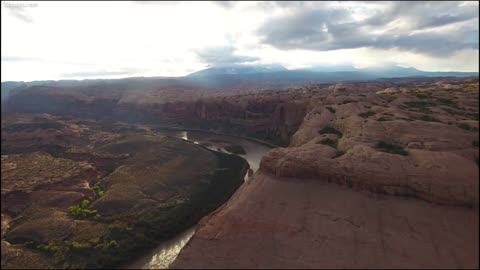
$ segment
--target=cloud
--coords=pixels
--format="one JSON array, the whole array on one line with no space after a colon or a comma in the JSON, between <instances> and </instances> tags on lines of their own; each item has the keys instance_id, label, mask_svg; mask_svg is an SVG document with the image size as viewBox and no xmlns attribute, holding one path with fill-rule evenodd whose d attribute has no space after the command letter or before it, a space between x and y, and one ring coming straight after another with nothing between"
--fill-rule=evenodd
<instances>
[{"instance_id":1,"label":"cloud","mask_svg":"<svg viewBox=\"0 0 480 270\"><path fill-rule=\"evenodd\" d=\"M13 56L1 56L1 61L40 61L40 59L38 58L23 57Z\"/></svg>"},{"instance_id":2,"label":"cloud","mask_svg":"<svg viewBox=\"0 0 480 270\"><path fill-rule=\"evenodd\" d=\"M100 77L116 76L125 75L132 75L146 71L143 69L128 68L126 69L125 69L114 71L99 70L95 71L81 71L77 72L65 73L61 74L61 77L66 78L79 78Z\"/></svg>"},{"instance_id":3,"label":"cloud","mask_svg":"<svg viewBox=\"0 0 480 270\"><path fill-rule=\"evenodd\" d=\"M197 55L201 61L207 63L212 66L216 66L236 64L251 62L259 60L259 58L250 56L238 55L234 54L235 50L232 46L226 46L222 47L210 47L195 51Z\"/></svg>"},{"instance_id":4,"label":"cloud","mask_svg":"<svg viewBox=\"0 0 480 270\"><path fill-rule=\"evenodd\" d=\"M436 56L446 56L463 49L478 49L478 5L464 5L460 2L398 2L380 3L376 2L367 7L364 2L358 4L362 6L334 5L325 5L314 9L297 7L295 11L276 16L266 21L257 31L263 42L280 49L302 49L324 51L343 49L367 48L394 49L416 52ZM369 10L358 13L359 7ZM365 19L357 19L359 14L367 17ZM442 27L446 29L437 30Z\"/></svg>"},{"instance_id":5,"label":"cloud","mask_svg":"<svg viewBox=\"0 0 480 270\"><path fill-rule=\"evenodd\" d=\"M14 16L15 17L23 21L24 22L29 23L33 23L33 20L31 16L30 16L26 13L19 10L13 10L11 11Z\"/></svg>"},{"instance_id":6,"label":"cloud","mask_svg":"<svg viewBox=\"0 0 480 270\"><path fill-rule=\"evenodd\" d=\"M432 71L447 70L478 71L478 2L388 2L328 1L296 2L252 1L232 3L190 2L80 2L65 3L60 1L32 2L3 1L2 6L2 80L27 80L60 79L64 76L74 76L85 75L89 78L106 74L109 78L117 76L182 76L205 67L243 63L250 64L268 64L279 63L289 68L301 68L321 64L351 63L360 67L371 66L380 62L389 61ZM124 70L125 67L145 69L139 72ZM17 16L16 12L28 17Z\"/></svg>"},{"instance_id":7,"label":"cloud","mask_svg":"<svg viewBox=\"0 0 480 270\"><path fill-rule=\"evenodd\" d=\"M33 23L33 18L29 13L27 9L31 8L35 8L38 7L38 3L27 3L8 1L10 2L2 2L3 6L10 11L10 14L14 17L24 22L29 23Z\"/></svg>"},{"instance_id":8,"label":"cloud","mask_svg":"<svg viewBox=\"0 0 480 270\"><path fill-rule=\"evenodd\" d=\"M132 1L132 3L142 5L149 6L153 5L164 6L170 6L179 4L181 2L175 1Z\"/></svg>"},{"instance_id":9,"label":"cloud","mask_svg":"<svg viewBox=\"0 0 480 270\"><path fill-rule=\"evenodd\" d=\"M210 1L214 4L226 9L229 9L234 7L236 3L235 1Z\"/></svg>"},{"instance_id":10,"label":"cloud","mask_svg":"<svg viewBox=\"0 0 480 270\"><path fill-rule=\"evenodd\" d=\"M441 26L453 23L465 21L477 17L478 19L478 6L473 8L466 6L462 6L460 2L453 2L449 1L441 2L413 1L400 1L396 2L392 2L386 6L386 10L377 13L366 21L365 23L378 26L392 21L401 19L408 20L410 24L410 29L421 29Z\"/></svg>"}]
</instances>

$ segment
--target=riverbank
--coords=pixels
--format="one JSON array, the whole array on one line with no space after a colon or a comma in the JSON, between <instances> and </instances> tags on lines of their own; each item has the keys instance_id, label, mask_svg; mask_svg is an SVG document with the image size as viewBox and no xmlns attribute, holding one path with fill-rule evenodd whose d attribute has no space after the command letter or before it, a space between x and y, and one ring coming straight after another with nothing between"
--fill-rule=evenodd
<instances>
[{"instance_id":1,"label":"riverbank","mask_svg":"<svg viewBox=\"0 0 480 270\"><path fill-rule=\"evenodd\" d=\"M175 127L167 126L154 126L156 130L157 129L165 130L178 131L187 131L206 132L211 133L217 135L223 136L234 137L243 139L251 141L267 146L271 148L277 148L282 147L256 138L238 135L225 133L217 132L216 131L199 129Z\"/></svg>"},{"instance_id":2,"label":"riverbank","mask_svg":"<svg viewBox=\"0 0 480 270\"><path fill-rule=\"evenodd\" d=\"M186 140L190 143L195 144L200 147L222 153L221 144L216 144L216 142L229 142L240 145L245 148L246 153L239 156L245 159L248 163L253 173L258 169L261 159L271 148L254 140L247 140L238 136L233 136L210 132L210 131L187 129L164 129L160 131L156 130L160 135L168 135ZM185 231L181 232L172 239L159 243L157 247L150 251L146 251L146 254L134 259L128 263L118 268L125 269L163 269L168 267L176 257L185 245L194 234L192 230L196 230L196 225ZM201 145L206 141L210 146ZM251 176L245 176L246 181ZM168 131L166 133L162 131Z\"/></svg>"},{"instance_id":3,"label":"riverbank","mask_svg":"<svg viewBox=\"0 0 480 270\"><path fill-rule=\"evenodd\" d=\"M223 205L243 182L249 166L243 158L209 149L200 145L179 139L153 135L148 132L136 129L114 128L94 122L81 122L82 129L75 119L66 120L51 116L33 115L24 115L19 118L2 119L2 153L10 153L2 156L2 218L5 212L12 220L2 238L2 268L101 268L116 267L177 236L197 223L201 218ZM56 130L55 140L50 137L53 126ZM28 133L21 132L27 129L35 129Z\"/></svg>"}]
</instances>

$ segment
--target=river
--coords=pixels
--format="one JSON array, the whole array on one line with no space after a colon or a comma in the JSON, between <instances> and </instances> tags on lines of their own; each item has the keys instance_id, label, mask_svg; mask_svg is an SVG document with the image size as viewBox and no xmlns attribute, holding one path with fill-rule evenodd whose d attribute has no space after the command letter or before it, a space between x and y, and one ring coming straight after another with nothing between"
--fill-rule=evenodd
<instances>
[{"instance_id":1,"label":"river","mask_svg":"<svg viewBox=\"0 0 480 270\"><path fill-rule=\"evenodd\" d=\"M176 137L191 141L195 143L200 144L213 150L222 152L229 153L225 148L226 145L240 145L245 150L245 154L238 154L242 157L249 163L252 173L259 169L261 158L272 148L264 144L255 141L233 136L224 135L203 131L169 130L156 130L156 134L160 135ZM181 250L195 233L195 227L192 227L173 238L160 244L160 245L131 262L121 267L123 269L166 269L174 261ZM247 174L244 180L248 182L249 174Z\"/></svg>"}]
</instances>

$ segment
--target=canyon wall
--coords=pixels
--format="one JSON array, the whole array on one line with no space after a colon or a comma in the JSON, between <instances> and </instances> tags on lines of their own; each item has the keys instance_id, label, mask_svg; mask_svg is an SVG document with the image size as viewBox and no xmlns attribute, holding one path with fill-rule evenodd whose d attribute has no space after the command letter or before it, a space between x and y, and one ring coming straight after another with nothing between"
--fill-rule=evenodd
<instances>
[{"instance_id":1,"label":"canyon wall","mask_svg":"<svg viewBox=\"0 0 480 270\"><path fill-rule=\"evenodd\" d=\"M328 94L311 101L303 121L291 138L289 147L273 149L261 161L260 168L247 183L240 188L227 204L201 221L196 233L174 262L172 268L339 268L369 269L374 268L479 268L479 201L478 80L459 83L446 82L410 84L378 90L365 85L336 85L331 87Z\"/></svg>"},{"instance_id":2,"label":"canyon wall","mask_svg":"<svg viewBox=\"0 0 480 270\"><path fill-rule=\"evenodd\" d=\"M298 128L306 112L308 101L302 94L278 91L248 94L201 94L195 91L168 90L133 92L111 91L107 93L95 92L90 89L77 89L46 87L30 87L17 92L10 97L6 103L6 112L15 113L46 113L57 115L83 117L104 121L122 121L134 123L142 123L173 127L195 128L252 137L270 142L279 145L288 145L290 137Z\"/></svg>"},{"instance_id":3,"label":"canyon wall","mask_svg":"<svg viewBox=\"0 0 480 270\"><path fill-rule=\"evenodd\" d=\"M235 194L228 203L202 220L195 235L174 263L173 268L436 268L478 268L479 183L478 118L479 108L478 79L460 79L368 82L310 86L282 91L238 92L234 93L166 89L128 90L123 89L81 88L30 87L12 94L7 102L7 113L28 112L86 117L101 121L121 121L173 127L197 128L259 138L285 147L272 150L263 158L258 171Z\"/></svg>"}]
</instances>

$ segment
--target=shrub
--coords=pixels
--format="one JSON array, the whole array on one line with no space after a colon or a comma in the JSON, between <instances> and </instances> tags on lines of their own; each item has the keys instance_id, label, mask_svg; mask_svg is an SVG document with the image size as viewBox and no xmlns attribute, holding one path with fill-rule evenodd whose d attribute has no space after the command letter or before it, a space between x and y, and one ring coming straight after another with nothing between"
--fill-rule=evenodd
<instances>
[{"instance_id":1,"label":"shrub","mask_svg":"<svg viewBox=\"0 0 480 270\"><path fill-rule=\"evenodd\" d=\"M87 242L86 243L76 242L78 241L74 241L71 243L71 247L74 249L86 249L91 248L91 244Z\"/></svg>"},{"instance_id":2,"label":"shrub","mask_svg":"<svg viewBox=\"0 0 480 270\"><path fill-rule=\"evenodd\" d=\"M80 215L82 210L82 209L79 205L75 205L70 207L69 208L69 212L72 216L76 217Z\"/></svg>"},{"instance_id":3,"label":"shrub","mask_svg":"<svg viewBox=\"0 0 480 270\"><path fill-rule=\"evenodd\" d=\"M409 102L404 102L405 105L409 107L420 108L429 107L435 104L431 103L433 102L425 101L407 101Z\"/></svg>"},{"instance_id":4,"label":"shrub","mask_svg":"<svg viewBox=\"0 0 480 270\"><path fill-rule=\"evenodd\" d=\"M470 119L477 120L478 122L479 118L479 113L477 112L466 112L465 111L464 116Z\"/></svg>"},{"instance_id":5,"label":"shrub","mask_svg":"<svg viewBox=\"0 0 480 270\"><path fill-rule=\"evenodd\" d=\"M366 112L364 112L357 115L363 118L369 118L367 117L375 115L375 112L369 111Z\"/></svg>"},{"instance_id":6,"label":"shrub","mask_svg":"<svg viewBox=\"0 0 480 270\"><path fill-rule=\"evenodd\" d=\"M91 202L87 199L85 199L81 202L80 207L84 209L88 207L90 203Z\"/></svg>"},{"instance_id":7,"label":"shrub","mask_svg":"<svg viewBox=\"0 0 480 270\"><path fill-rule=\"evenodd\" d=\"M380 151L389 153L402 155L407 156L408 154L409 153L405 150L401 146L387 143L383 141L379 141L375 146Z\"/></svg>"},{"instance_id":8,"label":"shrub","mask_svg":"<svg viewBox=\"0 0 480 270\"><path fill-rule=\"evenodd\" d=\"M331 113L335 113L337 111L333 108L328 106L325 108L331 112Z\"/></svg>"},{"instance_id":9,"label":"shrub","mask_svg":"<svg viewBox=\"0 0 480 270\"><path fill-rule=\"evenodd\" d=\"M320 140L320 144L326 145L331 147L336 148L337 146L337 142L338 141L334 140L328 138L327 138Z\"/></svg>"},{"instance_id":10,"label":"shrub","mask_svg":"<svg viewBox=\"0 0 480 270\"><path fill-rule=\"evenodd\" d=\"M430 114L433 112L428 108L431 107L433 104L434 106L434 103L426 101L408 101L410 102L405 102L404 105L411 108L415 108L420 112L428 114Z\"/></svg>"},{"instance_id":11,"label":"shrub","mask_svg":"<svg viewBox=\"0 0 480 270\"><path fill-rule=\"evenodd\" d=\"M425 99L429 98L429 96L425 94L419 93L418 93L414 95L416 96L416 97L420 99Z\"/></svg>"},{"instance_id":12,"label":"shrub","mask_svg":"<svg viewBox=\"0 0 480 270\"><path fill-rule=\"evenodd\" d=\"M52 241L47 244L49 245L40 245L36 247L39 248L39 249L50 253L55 253L60 251L60 247L54 242L53 243Z\"/></svg>"},{"instance_id":13,"label":"shrub","mask_svg":"<svg viewBox=\"0 0 480 270\"><path fill-rule=\"evenodd\" d=\"M457 125L458 127L463 129L466 130L471 131L475 131L478 130L474 127L472 127L466 123L461 123Z\"/></svg>"},{"instance_id":14,"label":"shrub","mask_svg":"<svg viewBox=\"0 0 480 270\"><path fill-rule=\"evenodd\" d=\"M128 225L122 222L118 221L112 224L108 225L108 228L110 232L110 238L120 238L125 237L126 230L127 226Z\"/></svg>"},{"instance_id":15,"label":"shrub","mask_svg":"<svg viewBox=\"0 0 480 270\"><path fill-rule=\"evenodd\" d=\"M323 128L319 131L319 134L336 134L340 136L342 136L342 133L334 128L330 126L327 126Z\"/></svg>"},{"instance_id":16,"label":"shrub","mask_svg":"<svg viewBox=\"0 0 480 270\"><path fill-rule=\"evenodd\" d=\"M102 197L105 193L105 192L102 187L101 187L99 183L96 183L93 188L93 189L95 193L98 197Z\"/></svg>"},{"instance_id":17,"label":"shrub","mask_svg":"<svg viewBox=\"0 0 480 270\"><path fill-rule=\"evenodd\" d=\"M436 100L440 103L444 105L455 107L457 107L454 101L450 100L451 99L441 98L436 98Z\"/></svg>"},{"instance_id":18,"label":"shrub","mask_svg":"<svg viewBox=\"0 0 480 270\"><path fill-rule=\"evenodd\" d=\"M223 147L226 148L224 149L231 153L236 154L246 154L245 150L244 149L241 145L232 145L234 144Z\"/></svg>"},{"instance_id":19,"label":"shrub","mask_svg":"<svg viewBox=\"0 0 480 270\"><path fill-rule=\"evenodd\" d=\"M76 205L69 207L69 213L75 218L81 219L91 217L98 217L97 211L88 209L86 208L90 205L90 201L88 199L84 199L79 205Z\"/></svg>"},{"instance_id":20,"label":"shrub","mask_svg":"<svg viewBox=\"0 0 480 270\"><path fill-rule=\"evenodd\" d=\"M435 118L429 115L423 115L418 118L418 119L423 121L432 122L438 122L440 121Z\"/></svg>"},{"instance_id":21,"label":"shrub","mask_svg":"<svg viewBox=\"0 0 480 270\"><path fill-rule=\"evenodd\" d=\"M107 248L118 248L119 246L119 245L116 240L112 240L107 244Z\"/></svg>"},{"instance_id":22,"label":"shrub","mask_svg":"<svg viewBox=\"0 0 480 270\"><path fill-rule=\"evenodd\" d=\"M387 121L387 119L383 117L381 117L376 120L378 121Z\"/></svg>"},{"instance_id":23,"label":"shrub","mask_svg":"<svg viewBox=\"0 0 480 270\"><path fill-rule=\"evenodd\" d=\"M96 245L100 243L100 238L98 237L94 238L93 238L89 240L89 243L93 245Z\"/></svg>"}]
</instances>

